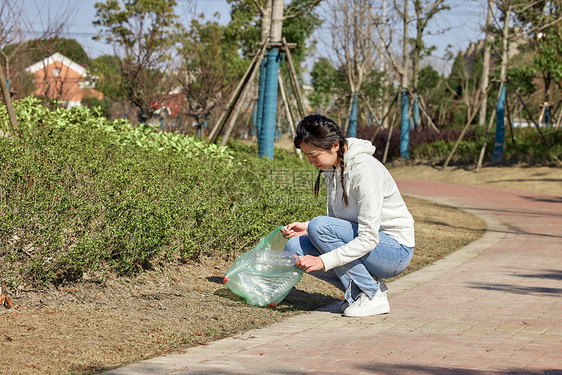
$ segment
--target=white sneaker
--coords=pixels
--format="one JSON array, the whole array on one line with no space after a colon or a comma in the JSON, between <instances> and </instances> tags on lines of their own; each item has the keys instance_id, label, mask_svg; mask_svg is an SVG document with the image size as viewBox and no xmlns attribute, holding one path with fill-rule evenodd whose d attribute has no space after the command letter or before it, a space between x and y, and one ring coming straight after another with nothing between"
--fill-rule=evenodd
<instances>
[{"instance_id":1,"label":"white sneaker","mask_svg":"<svg viewBox=\"0 0 562 375\"><path fill-rule=\"evenodd\" d=\"M365 293L361 293L356 300L352 304L347 307L343 313L344 316L353 317L359 317L382 314L388 313L390 310L390 308L386 294L378 290L374 297L371 300Z\"/></svg>"}]
</instances>

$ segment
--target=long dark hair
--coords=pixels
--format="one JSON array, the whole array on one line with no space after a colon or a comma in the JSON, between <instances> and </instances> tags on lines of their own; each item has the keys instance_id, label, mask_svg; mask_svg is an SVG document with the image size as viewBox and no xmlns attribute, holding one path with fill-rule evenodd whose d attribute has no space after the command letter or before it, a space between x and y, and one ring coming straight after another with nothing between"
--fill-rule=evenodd
<instances>
[{"instance_id":1,"label":"long dark hair","mask_svg":"<svg viewBox=\"0 0 562 375\"><path fill-rule=\"evenodd\" d=\"M305 143L315 147L330 151L334 143L339 143L338 155L339 160L340 176L343 193L342 198L345 206L348 206L348 197L345 190L344 179L344 154L347 141L340 128L334 121L321 115L309 115L302 120L298 125L294 142L295 148L300 148L301 143ZM315 197L318 197L320 186L320 178L323 171L320 170L315 183L314 190Z\"/></svg>"}]
</instances>

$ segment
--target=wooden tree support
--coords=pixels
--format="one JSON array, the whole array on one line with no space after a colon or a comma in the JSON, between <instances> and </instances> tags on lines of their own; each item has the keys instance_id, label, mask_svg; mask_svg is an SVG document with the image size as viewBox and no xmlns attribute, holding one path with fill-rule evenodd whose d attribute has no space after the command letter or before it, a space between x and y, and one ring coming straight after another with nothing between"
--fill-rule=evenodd
<instances>
[{"instance_id":1,"label":"wooden tree support","mask_svg":"<svg viewBox=\"0 0 562 375\"><path fill-rule=\"evenodd\" d=\"M485 137L480 153L479 158L477 163L476 172L479 172L482 166L483 160L489 137L492 125L493 125L493 121L496 115L496 108L494 108L491 116L489 121Z\"/></svg>"},{"instance_id":2,"label":"wooden tree support","mask_svg":"<svg viewBox=\"0 0 562 375\"><path fill-rule=\"evenodd\" d=\"M386 145L385 146L384 154L383 157L382 164L385 164L387 159L389 149L391 140L392 134L394 127L395 120L396 116L396 113L395 113L392 118Z\"/></svg>"},{"instance_id":3,"label":"wooden tree support","mask_svg":"<svg viewBox=\"0 0 562 375\"><path fill-rule=\"evenodd\" d=\"M224 111L209 135L209 140L212 144L216 142L220 133L226 125L225 134L220 144L225 145L234 127L243 102L251 83L259 70L260 63L265 54L265 50L272 47L281 47L287 56L288 73L293 91L296 95L299 114L302 119L306 115L303 96L298 80L292 57L289 50L295 47L296 43L287 43L285 38L283 38L283 43L266 43L261 46L259 51L254 57L250 65L234 91ZM293 116L293 125L296 122Z\"/></svg>"},{"instance_id":4,"label":"wooden tree support","mask_svg":"<svg viewBox=\"0 0 562 375\"><path fill-rule=\"evenodd\" d=\"M526 112L530 121L533 123L541 137L545 143L548 147L552 147L551 146L541 131L539 126L535 121L531 113L526 104L523 100L519 91L516 87L515 92L518 98ZM512 83L509 80L508 83Z\"/></svg>"},{"instance_id":5,"label":"wooden tree support","mask_svg":"<svg viewBox=\"0 0 562 375\"><path fill-rule=\"evenodd\" d=\"M418 95L420 102L421 105L419 106L422 110L423 114L425 115L428 122L435 131L439 134L440 132L439 130L432 120L428 113L426 109L426 106L423 97L420 95Z\"/></svg>"},{"instance_id":6,"label":"wooden tree support","mask_svg":"<svg viewBox=\"0 0 562 375\"><path fill-rule=\"evenodd\" d=\"M283 103L289 123L292 136L295 137L296 135L296 128L294 115L289 106L287 89L285 85L281 73L278 77L279 86ZM299 157L302 159L302 153L300 149L295 147L295 149Z\"/></svg>"},{"instance_id":7,"label":"wooden tree support","mask_svg":"<svg viewBox=\"0 0 562 375\"><path fill-rule=\"evenodd\" d=\"M230 116L229 122L225 131L225 134L222 140L221 145L225 146L227 142L234 127L244 100L250 87L250 84L254 79L259 69L258 68L262 59L258 59L255 66L250 75L250 77L243 88L239 98L236 103L232 112Z\"/></svg>"},{"instance_id":8,"label":"wooden tree support","mask_svg":"<svg viewBox=\"0 0 562 375\"><path fill-rule=\"evenodd\" d=\"M392 102L384 116L383 116L381 120L381 124L383 124L393 107L395 103L396 103L398 99L399 93L397 93L394 98L393 102ZM371 138L371 142L373 143L377 134L376 132L375 135Z\"/></svg>"},{"instance_id":9,"label":"wooden tree support","mask_svg":"<svg viewBox=\"0 0 562 375\"><path fill-rule=\"evenodd\" d=\"M475 117L479 110L479 109L487 95L481 95L480 96L480 92L481 88L479 87L476 97L479 97L477 104L471 114L469 109L469 118L466 123L453 148L446 159L442 169L446 169L451 159L463 138L465 133ZM486 91L487 94L491 86L489 86Z\"/></svg>"},{"instance_id":10,"label":"wooden tree support","mask_svg":"<svg viewBox=\"0 0 562 375\"><path fill-rule=\"evenodd\" d=\"M232 95L224 111L209 136L209 140L211 143L215 143L226 122L230 116L247 86L250 81L250 79L258 68L264 53L267 44L263 44L260 48L259 52L255 55L251 63Z\"/></svg>"},{"instance_id":11,"label":"wooden tree support","mask_svg":"<svg viewBox=\"0 0 562 375\"><path fill-rule=\"evenodd\" d=\"M306 111L304 103L304 98L298 81L298 77L296 71L290 51L290 47L293 45L296 46L296 44L288 44L284 36L282 40L283 44L283 49L286 55L287 62L288 68L288 73L293 90L296 95L298 109L301 120L306 116Z\"/></svg>"},{"instance_id":12,"label":"wooden tree support","mask_svg":"<svg viewBox=\"0 0 562 375\"><path fill-rule=\"evenodd\" d=\"M379 127L382 126L382 121L381 123L375 113L366 97L364 96L363 92L360 92L360 94L362 98L366 104L369 109L370 113L375 117L375 120L378 124L379 122Z\"/></svg>"}]
</instances>

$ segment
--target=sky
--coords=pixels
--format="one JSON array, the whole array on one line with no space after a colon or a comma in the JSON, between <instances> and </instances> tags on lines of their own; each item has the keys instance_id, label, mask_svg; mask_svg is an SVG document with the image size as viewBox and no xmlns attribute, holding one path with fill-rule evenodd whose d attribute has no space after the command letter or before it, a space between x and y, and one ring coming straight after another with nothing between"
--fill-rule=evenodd
<instances>
[{"instance_id":1,"label":"sky","mask_svg":"<svg viewBox=\"0 0 562 375\"><path fill-rule=\"evenodd\" d=\"M62 36L78 40L91 58L106 54L112 54L112 48L101 41L95 41L91 38L98 34L92 23L95 17L94 3L102 0L21 0L26 17L31 23L29 34L42 32L51 23L55 22L64 16L67 27ZM443 13L432 22L433 30L447 30L439 35L427 35L426 43L438 47L430 64L445 74L450 67L450 63L443 59L448 44L452 45L451 51L455 52L466 49L470 43L483 38L481 30L485 20L485 0L448 0L452 10ZM198 14L203 13L207 19L212 19L218 11L219 17L219 23L226 24L230 20L229 7L226 0L178 0L178 13L182 19L188 21L193 13ZM317 55L324 56L330 53L329 42L329 30L323 25L313 36L317 41ZM305 64L309 70L312 66L315 58L311 57ZM188 2L195 11L188 8ZM393 2L387 0L388 6Z\"/></svg>"}]
</instances>

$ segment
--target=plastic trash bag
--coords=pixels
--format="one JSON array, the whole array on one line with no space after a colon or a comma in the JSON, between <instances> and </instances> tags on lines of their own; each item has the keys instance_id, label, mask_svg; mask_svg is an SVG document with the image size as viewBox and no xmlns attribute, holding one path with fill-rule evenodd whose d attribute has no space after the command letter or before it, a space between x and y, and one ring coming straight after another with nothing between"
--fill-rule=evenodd
<instances>
[{"instance_id":1,"label":"plastic trash bag","mask_svg":"<svg viewBox=\"0 0 562 375\"><path fill-rule=\"evenodd\" d=\"M287 253L283 250L287 241L279 230L283 227L278 227L264 238L253 248L236 259L227 273L223 280L232 292L244 298L248 304L260 306L270 305L275 306L285 298L293 287L301 280L303 274L302 270L294 266L296 259L293 254Z\"/></svg>"}]
</instances>

